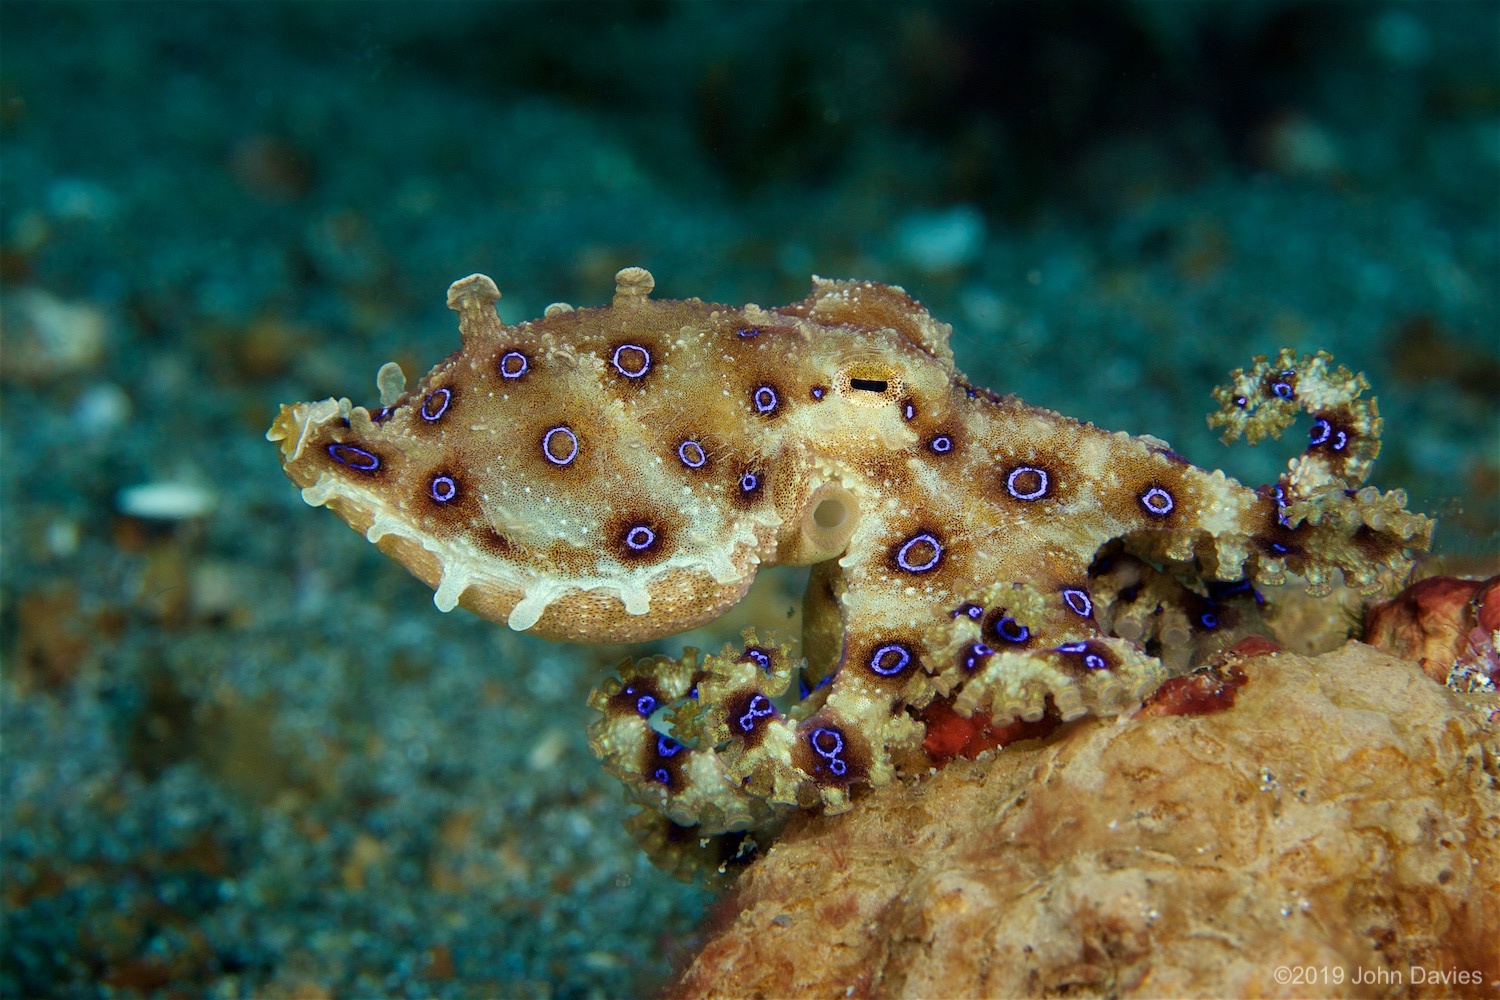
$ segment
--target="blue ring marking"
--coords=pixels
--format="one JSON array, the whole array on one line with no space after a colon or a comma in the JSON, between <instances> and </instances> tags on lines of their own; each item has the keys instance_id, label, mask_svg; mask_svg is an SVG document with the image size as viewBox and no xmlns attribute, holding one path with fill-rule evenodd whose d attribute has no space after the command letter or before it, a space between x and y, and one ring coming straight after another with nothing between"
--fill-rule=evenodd
<instances>
[{"instance_id":1,"label":"blue ring marking","mask_svg":"<svg viewBox=\"0 0 1500 1000\"><path fill-rule=\"evenodd\" d=\"M915 418L916 413L914 405L909 402L904 405L903 412L903 416L906 421L910 421Z\"/></svg>"},{"instance_id":2,"label":"blue ring marking","mask_svg":"<svg viewBox=\"0 0 1500 1000\"><path fill-rule=\"evenodd\" d=\"M1247 406L1249 401L1246 396L1241 395L1234 397L1234 404L1242 408Z\"/></svg>"},{"instance_id":3,"label":"blue ring marking","mask_svg":"<svg viewBox=\"0 0 1500 1000\"><path fill-rule=\"evenodd\" d=\"M1273 394L1282 399L1287 400L1291 399L1294 395L1294 390L1290 383L1283 381L1278 381L1272 384Z\"/></svg>"},{"instance_id":4,"label":"blue ring marking","mask_svg":"<svg viewBox=\"0 0 1500 1000\"><path fill-rule=\"evenodd\" d=\"M749 493L755 491L759 486L759 477L753 472L746 472L742 475L739 486L742 493Z\"/></svg>"},{"instance_id":5,"label":"blue ring marking","mask_svg":"<svg viewBox=\"0 0 1500 1000\"><path fill-rule=\"evenodd\" d=\"M775 390L768 386L760 386L753 391L752 401L756 411L762 414L770 414L775 410L778 404L778 398Z\"/></svg>"},{"instance_id":6,"label":"blue ring marking","mask_svg":"<svg viewBox=\"0 0 1500 1000\"><path fill-rule=\"evenodd\" d=\"M1218 628L1219 622L1218 617L1211 612L1203 612L1198 616L1198 620L1202 627L1211 630Z\"/></svg>"},{"instance_id":7,"label":"blue ring marking","mask_svg":"<svg viewBox=\"0 0 1500 1000\"><path fill-rule=\"evenodd\" d=\"M758 327L742 327L737 330L738 336L745 339L750 339L759 335L761 331Z\"/></svg>"},{"instance_id":8,"label":"blue ring marking","mask_svg":"<svg viewBox=\"0 0 1500 1000\"><path fill-rule=\"evenodd\" d=\"M457 484L452 477L445 475L440 475L433 478L430 484L430 494L434 500L440 503L447 503L453 500L458 494Z\"/></svg>"},{"instance_id":9,"label":"blue ring marking","mask_svg":"<svg viewBox=\"0 0 1500 1000\"><path fill-rule=\"evenodd\" d=\"M393 410L393 407L387 406L381 406L378 410L371 414L371 421L378 424L383 422L389 418Z\"/></svg>"},{"instance_id":10,"label":"blue ring marking","mask_svg":"<svg viewBox=\"0 0 1500 1000\"><path fill-rule=\"evenodd\" d=\"M636 710L638 714L644 717L648 717L655 711L658 706L658 702L656 698L648 694L643 694L636 700Z\"/></svg>"},{"instance_id":11,"label":"blue ring marking","mask_svg":"<svg viewBox=\"0 0 1500 1000\"><path fill-rule=\"evenodd\" d=\"M1102 670L1108 668L1108 663L1105 658L1095 653L1087 653L1084 658L1084 664L1087 669L1094 670Z\"/></svg>"},{"instance_id":12,"label":"blue ring marking","mask_svg":"<svg viewBox=\"0 0 1500 1000\"><path fill-rule=\"evenodd\" d=\"M701 445L696 440L686 440L681 443L677 451L679 458L686 467L696 469L703 467L707 461L707 456ZM693 452L689 452L690 446ZM689 455L695 455L695 459Z\"/></svg>"},{"instance_id":13,"label":"blue ring marking","mask_svg":"<svg viewBox=\"0 0 1500 1000\"><path fill-rule=\"evenodd\" d=\"M656 752L658 756L665 759L669 759L685 749L683 745L670 737L658 733L657 748Z\"/></svg>"},{"instance_id":14,"label":"blue ring marking","mask_svg":"<svg viewBox=\"0 0 1500 1000\"><path fill-rule=\"evenodd\" d=\"M964 659L963 665L966 670L975 671L983 661L994 655L994 650L983 643L975 643L969 647Z\"/></svg>"},{"instance_id":15,"label":"blue ring marking","mask_svg":"<svg viewBox=\"0 0 1500 1000\"><path fill-rule=\"evenodd\" d=\"M547 460L556 465L565 466L571 463L577 456L579 449L579 442L576 434L566 426L559 425L548 430L542 440L542 450ZM563 433L569 440L572 448L565 457L561 458L554 456L551 447L552 436Z\"/></svg>"},{"instance_id":16,"label":"blue ring marking","mask_svg":"<svg viewBox=\"0 0 1500 1000\"><path fill-rule=\"evenodd\" d=\"M1030 631L1028 627L1016 621L1013 617L1007 616L1001 618L995 623L994 630L999 637L1011 643L1019 643L1027 641L1030 637Z\"/></svg>"},{"instance_id":17,"label":"blue ring marking","mask_svg":"<svg viewBox=\"0 0 1500 1000\"><path fill-rule=\"evenodd\" d=\"M634 551L642 551L650 547L656 540L656 533L646 525L635 525L625 535L625 544ZM637 533L641 533L645 538L639 538Z\"/></svg>"},{"instance_id":18,"label":"blue ring marking","mask_svg":"<svg viewBox=\"0 0 1500 1000\"><path fill-rule=\"evenodd\" d=\"M896 560L899 567L907 572L916 573L926 572L936 567L941 559L943 551L941 544L932 534L923 532L907 540L899 549L896 556ZM912 547L923 542L929 544L933 550L930 559L918 565L911 564L908 560L908 555Z\"/></svg>"},{"instance_id":19,"label":"blue ring marking","mask_svg":"<svg viewBox=\"0 0 1500 1000\"><path fill-rule=\"evenodd\" d=\"M765 651L755 648L746 649L743 659L753 663L762 670L769 673L772 668L772 659Z\"/></svg>"},{"instance_id":20,"label":"blue ring marking","mask_svg":"<svg viewBox=\"0 0 1500 1000\"><path fill-rule=\"evenodd\" d=\"M640 378L649 371L651 364L650 353L643 347L633 344L623 344L616 348L611 357L611 364L621 374L631 379ZM621 353L628 350L637 352L641 355L639 368L634 371L628 370L621 361Z\"/></svg>"},{"instance_id":21,"label":"blue ring marking","mask_svg":"<svg viewBox=\"0 0 1500 1000\"><path fill-rule=\"evenodd\" d=\"M1332 433L1332 425L1328 420L1320 418L1315 421L1309 433L1311 446L1321 445L1328 440Z\"/></svg>"},{"instance_id":22,"label":"blue ring marking","mask_svg":"<svg viewBox=\"0 0 1500 1000\"><path fill-rule=\"evenodd\" d=\"M823 387L813 387L811 391L812 398L816 400L821 400L823 397L826 391Z\"/></svg>"},{"instance_id":23,"label":"blue ring marking","mask_svg":"<svg viewBox=\"0 0 1500 1000\"><path fill-rule=\"evenodd\" d=\"M446 412L451 402L452 394L450 389L440 388L431 393L424 401L420 411L423 418L431 423L440 419ZM441 400L434 413L432 409L435 400Z\"/></svg>"},{"instance_id":24,"label":"blue ring marking","mask_svg":"<svg viewBox=\"0 0 1500 1000\"><path fill-rule=\"evenodd\" d=\"M941 454L945 454L951 451L953 447L952 439L946 435L939 435L930 442L930 448L934 453Z\"/></svg>"},{"instance_id":25,"label":"blue ring marking","mask_svg":"<svg viewBox=\"0 0 1500 1000\"><path fill-rule=\"evenodd\" d=\"M1061 591L1065 605L1074 613L1082 617L1087 618L1091 616L1093 607L1091 598L1087 592L1078 588L1066 588Z\"/></svg>"},{"instance_id":26,"label":"blue ring marking","mask_svg":"<svg viewBox=\"0 0 1500 1000\"><path fill-rule=\"evenodd\" d=\"M840 777L847 772L847 764L840 756L844 749L844 741L841 733L835 729L827 728L819 728L809 734L808 741L809 745L814 752L828 762L829 770ZM832 747L826 750L819 745L820 737L832 737L834 743Z\"/></svg>"},{"instance_id":27,"label":"blue ring marking","mask_svg":"<svg viewBox=\"0 0 1500 1000\"><path fill-rule=\"evenodd\" d=\"M1049 477L1046 470L1036 467L1020 466L1010 472L1006 480L1006 488L1011 496L1022 501L1034 501L1046 495L1049 484ZM1016 486L1016 481L1019 476L1031 472L1039 477L1039 483L1034 490L1023 493Z\"/></svg>"},{"instance_id":28,"label":"blue ring marking","mask_svg":"<svg viewBox=\"0 0 1500 1000\"><path fill-rule=\"evenodd\" d=\"M771 702L762 694L756 694L751 698L746 711L738 720L738 724L742 732L749 733L754 730L756 719L774 715L775 709Z\"/></svg>"},{"instance_id":29,"label":"blue ring marking","mask_svg":"<svg viewBox=\"0 0 1500 1000\"><path fill-rule=\"evenodd\" d=\"M901 644L889 643L876 649L869 661L869 667L875 673L884 677L892 677L898 675L910 665L912 656ZM892 666L884 666L887 656L892 653L896 654L897 662Z\"/></svg>"},{"instance_id":30,"label":"blue ring marking","mask_svg":"<svg viewBox=\"0 0 1500 1000\"><path fill-rule=\"evenodd\" d=\"M669 785L671 781L671 776L669 771L665 768L657 768L653 773L653 777L657 782L665 785Z\"/></svg>"},{"instance_id":31,"label":"blue ring marking","mask_svg":"<svg viewBox=\"0 0 1500 1000\"><path fill-rule=\"evenodd\" d=\"M1138 498L1140 503L1149 514L1156 516L1164 516L1172 512L1175 506L1175 502L1170 494L1160 487L1152 486Z\"/></svg>"},{"instance_id":32,"label":"blue ring marking","mask_svg":"<svg viewBox=\"0 0 1500 1000\"><path fill-rule=\"evenodd\" d=\"M357 471L367 472L377 470L380 466L380 459L373 453L351 445L336 443L327 446L327 452L337 462Z\"/></svg>"},{"instance_id":33,"label":"blue ring marking","mask_svg":"<svg viewBox=\"0 0 1500 1000\"><path fill-rule=\"evenodd\" d=\"M983 616L984 608L980 605L970 602L964 604L950 613L950 617L956 618L963 614L971 619L977 620Z\"/></svg>"},{"instance_id":34,"label":"blue ring marking","mask_svg":"<svg viewBox=\"0 0 1500 1000\"><path fill-rule=\"evenodd\" d=\"M513 350L502 355L497 366L499 372L502 377L508 379L515 379L520 377L529 370L529 361L523 353ZM519 361L520 367L516 368L510 363L514 361Z\"/></svg>"},{"instance_id":35,"label":"blue ring marking","mask_svg":"<svg viewBox=\"0 0 1500 1000\"><path fill-rule=\"evenodd\" d=\"M1348 442L1348 437L1345 431L1339 429L1336 433L1336 440L1332 447L1334 451L1342 451L1346 446Z\"/></svg>"}]
</instances>

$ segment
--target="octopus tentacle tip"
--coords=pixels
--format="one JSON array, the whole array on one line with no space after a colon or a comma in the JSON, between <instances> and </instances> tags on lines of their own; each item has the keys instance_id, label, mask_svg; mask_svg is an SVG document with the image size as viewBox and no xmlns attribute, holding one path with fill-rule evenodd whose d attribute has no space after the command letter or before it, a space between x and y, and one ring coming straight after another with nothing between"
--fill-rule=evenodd
<instances>
[{"instance_id":1,"label":"octopus tentacle tip","mask_svg":"<svg viewBox=\"0 0 1500 1000\"><path fill-rule=\"evenodd\" d=\"M1217 471L1198 468L1160 439L1104 430L973 386L955 366L947 327L898 286L815 277L805 300L775 308L650 299L656 280L642 267L619 270L611 304L587 309L556 302L534 321L505 326L494 308L500 289L482 273L453 282L446 301L459 314L462 348L411 385L394 362L380 368L376 409L336 399L283 406L267 435L308 504L325 506L435 589L434 600L550 640L631 643L682 633L716 619L744 596L760 566L811 565L799 652L783 637L754 629L720 652L627 661L592 694L591 747L649 814L635 829L675 871L695 857L721 869L802 809L848 810L864 789L920 775L955 752L970 752L997 730L1036 733L1062 719L1129 714L1164 685L1265 632L1265 596L1255 588L1295 574L1316 594L1343 580L1363 590L1391 592L1431 540L1433 520L1407 510L1405 493L1364 487L1385 429L1366 380L1323 353L1262 355L1216 390L1210 424L1252 444L1282 435L1302 413L1312 420L1307 440L1277 482L1252 489Z\"/></svg>"}]
</instances>

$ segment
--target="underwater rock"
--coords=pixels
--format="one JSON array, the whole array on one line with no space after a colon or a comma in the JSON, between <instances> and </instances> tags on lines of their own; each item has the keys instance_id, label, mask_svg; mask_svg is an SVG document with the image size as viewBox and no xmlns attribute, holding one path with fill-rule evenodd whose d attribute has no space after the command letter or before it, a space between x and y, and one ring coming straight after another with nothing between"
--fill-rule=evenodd
<instances>
[{"instance_id":1,"label":"underwater rock","mask_svg":"<svg viewBox=\"0 0 1500 1000\"><path fill-rule=\"evenodd\" d=\"M1315 660L1283 652L1238 661L1247 679L1231 708L1210 714L1079 720L1045 741L1018 744L971 761L958 760L919 783L878 788L843 816L796 816L779 842L743 876L731 901L739 913L711 938L675 986L675 995L701 997L827 996L1248 995L1444 995L1488 993L1500 975L1500 775L1493 695L1460 696L1427 678L1417 666L1354 642Z\"/></svg>"},{"instance_id":2,"label":"underwater rock","mask_svg":"<svg viewBox=\"0 0 1500 1000\"><path fill-rule=\"evenodd\" d=\"M1443 576L1429 578L1412 584L1391 600L1372 606L1366 616L1366 641L1397 656L1419 662L1427 675L1460 691L1494 691L1500 674L1500 575L1482 581Z\"/></svg>"}]
</instances>

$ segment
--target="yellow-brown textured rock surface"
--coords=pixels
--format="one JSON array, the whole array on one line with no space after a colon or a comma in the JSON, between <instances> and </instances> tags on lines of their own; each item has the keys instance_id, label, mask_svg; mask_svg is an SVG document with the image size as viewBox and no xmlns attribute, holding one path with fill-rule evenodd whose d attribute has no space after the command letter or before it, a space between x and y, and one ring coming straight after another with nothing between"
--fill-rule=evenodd
<instances>
[{"instance_id":1,"label":"yellow-brown textured rock surface","mask_svg":"<svg viewBox=\"0 0 1500 1000\"><path fill-rule=\"evenodd\" d=\"M1083 721L1044 744L1020 744L979 762L958 761L918 785L880 788L847 815L803 818L736 886L737 916L710 940L676 986L677 994L696 997L815 996L1000 997L1070 995L1494 995L1500 974L1500 782L1494 697L1458 696L1423 675L1418 667L1354 642L1314 660L1286 653L1244 661L1249 680L1232 709L1214 715ZM1316 982L1278 981L1277 968L1317 969ZM1413 966L1449 984L1413 984ZM1384 985L1352 986L1360 974L1384 978Z\"/></svg>"}]
</instances>

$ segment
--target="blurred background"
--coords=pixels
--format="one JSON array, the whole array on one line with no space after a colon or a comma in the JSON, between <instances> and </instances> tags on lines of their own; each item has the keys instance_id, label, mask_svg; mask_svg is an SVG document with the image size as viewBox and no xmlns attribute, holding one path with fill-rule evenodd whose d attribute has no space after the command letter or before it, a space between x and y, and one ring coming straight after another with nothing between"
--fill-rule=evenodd
<instances>
[{"instance_id":1,"label":"blurred background","mask_svg":"<svg viewBox=\"0 0 1500 1000\"><path fill-rule=\"evenodd\" d=\"M1371 377L1387 427L1373 482L1440 516L1441 567L1494 573L1500 513L1500 13L1496 3L748 3L5 3L0 3L0 800L0 994L7 996L648 996L691 949L715 895L655 871L619 825L629 809L586 748L587 692L624 650L552 646L432 605L429 591L326 513L305 508L262 435L278 403L345 395L368 404L384 360L421 373L458 346L446 285L476 270L496 278L506 321L536 317L548 303L604 304L620 266L647 266L661 295L777 305L805 296L810 274L897 282L953 326L958 363L979 383L1102 425L1166 438L1191 460L1257 484L1272 479L1305 439L1226 450L1204 426L1212 387L1260 352L1325 349ZM658 649L733 638L742 618L787 623L797 580L789 573L760 588L734 622Z\"/></svg>"}]
</instances>

